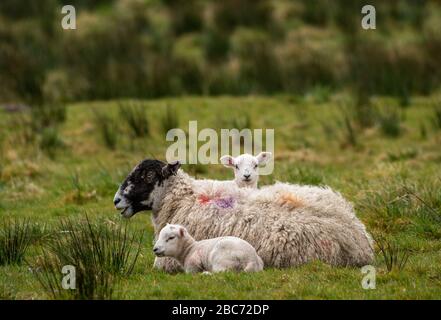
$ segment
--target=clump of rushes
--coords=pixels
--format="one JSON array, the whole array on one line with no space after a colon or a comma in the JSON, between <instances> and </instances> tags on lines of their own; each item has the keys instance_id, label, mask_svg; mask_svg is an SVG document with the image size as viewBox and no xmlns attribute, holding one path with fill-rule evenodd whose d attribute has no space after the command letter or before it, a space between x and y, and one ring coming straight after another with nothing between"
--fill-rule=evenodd
<instances>
[{"instance_id":1,"label":"clump of rushes","mask_svg":"<svg viewBox=\"0 0 441 320\"><path fill-rule=\"evenodd\" d=\"M31 232L31 226L28 220L21 220L17 219L9 220L9 219L2 222L0 228L0 265L16 264L20 264L23 260L26 252L33 239L33 232Z\"/></svg>"},{"instance_id":2,"label":"clump of rushes","mask_svg":"<svg viewBox=\"0 0 441 320\"><path fill-rule=\"evenodd\" d=\"M383 258L386 265L387 271L390 272L394 270L399 271L403 270L405 267L411 254L411 252L405 248L400 247L395 240L387 238L382 235L380 235L375 237L376 244Z\"/></svg>"},{"instance_id":3,"label":"clump of rushes","mask_svg":"<svg viewBox=\"0 0 441 320\"><path fill-rule=\"evenodd\" d=\"M34 132L41 132L42 129L55 126L62 123L66 121L66 106L63 104L47 104L49 105L35 106L31 109L31 126Z\"/></svg>"},{"instance_id":4,"label":"clump of rushes","mask_svg":"<svg viewBox=\"0 0 441 320\"><path fill-rule=\"evenodd\" d=\"M166 108L165 112L162 114L161 119L161 125L162 129L165 134L170 130L173 129L178 128L179 124L179 116L177 112L176 108L169 105L167 105Z\"/></svg>"},{"instance_id":5,"label":"clump of rushes","mask_svg":"<svg viewBox=\"0 0 441 320\"><path fill-rule=\"evenodd\" d=\"M342 147L346 147L350 146L355 147L358 145L358 136L356 128L354 122L355 122L354 118L352 114L346 110L342 110L341 113L342 113L340 121L338 122L339 126L341 129L341 145Z\"/></svg>"},{"instance_id":6,"label":"clump of rushes","mask_svg":"<svg viewBox=\"0 0 441 320\"><path fill-rule=\"evenodd\" d=\"M433 115L433 117L432 122L436 130L441 130L441 105L438 105L438 106L434 108Z\"/></svg>"},{"instance_id":7,"label":"clump of rushes","mask_svg":"<svg viewBox=\"0 0 441 320\"><path fill-rule=\"evenodd\" d=\"M87 191L86 188L87 187L82 181L78 172L76 170L71 176L72 186L72 190L71 192L67 194L66 199L67 202L72 202L81 205L90 200L96 200L97 198L97 194L96 190Z\"/></svg>"},{"instance_id":8,"label":"clump of rushes","mask_svg":"<svg viewBox=\"0 0 441 320\"><path fill-rule=\"evenodd\" d=\"M54 158L56 154L56 151L65 146L65 145L59 134L57 127L48 127L43 129L42 129L39 146L41 150L45 152L50 158Z\"/></svg>"},{"instance_id":9,"label":"clump of rushes","mask_svg":"<svg viewBox=\"0 0 441 320\"><path fill-rule=\"evenodd\" d=\"M103 112L101 112L94 108L93 112L95 125L99 132L104 143L106 147L112 150L116 147L118 141L118 137L117 126L116 121L108 115Z\"/></svg>"},{"instance_id":10,"label":"clump of rushes","mask_svg":"<svg viewBox=\"0 0 441 320\"><path fill-rule=\"evenodd\" d=\"M61 222L58 235L48 244L47 249L43 251L42 258L37 262L35 275L42 286L53 299L109 299L114 297L115 288L121 276L127 276L131 274L141 250L142 240L142 235L134 234L130 235L126 224L122 226L112 222L110 224L102 222L98 223L92 223L87 216L84 220L77 222L68 219ZM64 267L69 265L75 267L75 290L67 290L63 288L62 279L63 275L61 272Z\"/></svg>"},{"instance_id":11,"label":"clump of rushes","mask_svg":"<svg viewBox=\"0 0 441 320\"><path fill-rule=\"evenodd\" d=\"M117 283L117 279L113 275L102 270L94 270L90 274L86 269L81 266L79 268L73 264L75 277L67 282L67 287L63 287L63 275L62 271L65 271L63 263L51 254L43 253L42 257L37 268L33 274L37 276L38 281L51 298L57 300L65 299L84 300L108 300L114 298L115 294L115 287ZM72 284L70 281L74 281Z\"/></svg>"},{"instance_id":12,"label":"clump of rushes","mask_svg":"<svg viewBox=\"0 0 441 320\"><path fill-rule=\"evenodd\" d=\"M119 103L119 112L122 118L127 124L135 137L144 137L149 135L149 121L146 112L146 106L142 104L136 104L132 102L127 103Z\"/></svg>"},{"instance_id":13,"label":"clump of rushes","mask_svg":"<svg viewBox=\"0 0 441 320\"><path fill-rule=\"evenodd\" d=\"M400 115L399 110L395 109L389 109L379 113L378 118L379 124L381 131L385 136L392 137L396 137L400 136L402 132L401 123L401 119Z\"/></svg>"}]
</instances>

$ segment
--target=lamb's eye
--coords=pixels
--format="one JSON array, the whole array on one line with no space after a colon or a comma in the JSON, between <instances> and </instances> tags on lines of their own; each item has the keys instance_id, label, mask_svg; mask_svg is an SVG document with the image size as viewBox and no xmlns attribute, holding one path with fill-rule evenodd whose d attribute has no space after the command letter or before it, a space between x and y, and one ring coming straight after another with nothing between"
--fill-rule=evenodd
<instances>
[{"instance_id":1,"label":"lamb's eye","mask_svg":"<svg viewBox=\"0 0 441 320\"><path fill-rule=\"evenodd\" d=\"M238 165L235 165L235 167L238 171L239 169Z\"/></svg>"},{"instance_id":2,"label":"lamb's eye","mask_svg":"<svg viewBox=\"0 0 441 320\"><path fill-rule=\"evenodd\" d=\"M172 237L169 237L166 241L172 240L176 237L174 236L170 236Z\"/></svg>"},{"instance_id":3,"label":"lamb's eye","mask_svg":"<svg viewBox=\"0 0 441 320\"><path fill-rule=\"evenodd\" d=\"M254 169L257 169L258 165L256 164L254 167Z\"/></svg>"}]
</instances>

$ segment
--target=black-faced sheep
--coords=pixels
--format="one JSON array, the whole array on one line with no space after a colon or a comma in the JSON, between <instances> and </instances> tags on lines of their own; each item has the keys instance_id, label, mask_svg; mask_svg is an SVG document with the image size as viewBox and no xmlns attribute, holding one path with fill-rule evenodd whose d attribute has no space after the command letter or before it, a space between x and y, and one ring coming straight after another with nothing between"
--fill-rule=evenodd
<instances>
[{"instance_id":1,"label":"black-faced sheep","mask_svg":"<svg viewBox=\"0 0 441 320\"><path fill-rule=\"evenodd\" d=\"M352 206L339 194L328 188L277 183L260 189L240 188L224 181L194 179L180 169L180 163L168 164L161 161L147 159L137 165L121 185L114 198L115 207L122 210L122 215L128 218L143 210L152 210L152 219L156 236L167 223L184 225L196 240L225 236L236 236L250 243L262 259L266 267L275 267L279 268L297 266L316 259L336 266L361 266L371 264L374 256L371 237L355 214ZM175 271L179 268L178 264L170 258L156 258L155 266L170 272Z\"/></svg>"}]
</instances>

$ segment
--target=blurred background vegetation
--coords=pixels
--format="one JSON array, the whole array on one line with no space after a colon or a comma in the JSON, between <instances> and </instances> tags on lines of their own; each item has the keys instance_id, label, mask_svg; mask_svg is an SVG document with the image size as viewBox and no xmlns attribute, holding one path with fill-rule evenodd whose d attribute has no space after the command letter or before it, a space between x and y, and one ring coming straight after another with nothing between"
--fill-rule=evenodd
<instances>
[{"instance_id":1,"label":"blurred background vegetation","mask_svg":"<svg viewBox=\"0 0 441 320\"><path fill-rule=\"evenodd\" d=\"M371 32L360 27L362 0L324 0L303 1L297 0L109 0L38 0L1 0L0 5L0 103L22 103L34 106L89 100L101 100L130 97L143 98L186 95L233 95L287 93L292 94L323 93L349 89L361 104L371 95L388 95L398 97L403 104L408 103L409 96L430 94L441 87L441 2L433 0L370 0L377 10L377 29ZM77 30L63 30L61 26L61 7L66 4L75 5L77 17Z\"/></svg>"},{"instance_id":2,"label":"blurred background vegetation","mask_svg":"<svg viewBox=\"0 0 441 320\"><path fill-rule=\"evenodd\" d=\"M441 297L441 0L369 0L377 8L377 30L363 30L361 9L366 2L357 0L0 0L0 299L93 298L231 299L337 298L366 299L439 299ZM141 158L164 159L166 149L172 143L163 138L170 128L183 128L188 137L188 122L197 119L199 128L275 128L275 173L260 178L261 186L278 180L298 184L327 185L340 192L355 205L355 210L377 242L377 290L361 290L359 269L335 268L316 263L288 270L268 270L258 275L223 274L207 278L181 274L171 277L152 268L153 227L147 213L130 220L126 230L111 200L121 181ZM80 259L80 291L61 292L53 281L58 281L60 263ZM232 179L232 172L220 165L184 164L184 170L196 178ZM62 5L75 5L77 30L62 30ZM109 253L122 264L109 268ZM98 246L102 255L91 254Z\"/></svg>"}]
</instances>

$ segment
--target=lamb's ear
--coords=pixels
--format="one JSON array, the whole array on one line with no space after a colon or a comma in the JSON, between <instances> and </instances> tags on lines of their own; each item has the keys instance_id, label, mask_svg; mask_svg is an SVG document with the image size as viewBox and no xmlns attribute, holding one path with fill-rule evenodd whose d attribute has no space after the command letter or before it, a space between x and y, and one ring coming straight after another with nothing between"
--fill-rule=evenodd
<instances>
[{"instance_id":1,"label":"lamb's ear","mask_svg":"<svg viewBox=\"0 0 441 320\"><path fill-rule=\"evenodd\" d=\"M175 162L170 164L168 164L162 168L162 174L164 178L167 178L171 176L172 175L176 175L177 172L181 165L182 164L178 161Z\"/></svg>"},{"instance_id":2,"label":"lamb's ear","mask_svg":"<svg viewBox=\"0 0 441 320\"><path fill-rule=\"evenodd\" d=\"M184 227L180 227L179 230L179 236L182 237L184 236L186 231Z\"/></svg>"},{"instance_id":3,"label":"lamb's ear","mask_svg":"<svg viewBox=\"0 0 441 320\"><path fill-rule=\"evenodd\" d=\"M235 167L235 158L229 155L225 155L220 158L220 162L226 167Z\"/></svg>"},{"instance_id":4,"label":"lamb's ear","mask_svg":"<svg viewBox=\"0 0 441 320\"><path fill-rule=\"evenodd\" d=\"M271 159L272 155L272 153L270 152L260 152L256 157L257 161L259 165L265 164Z\"/></svg>"}]
</instances>

